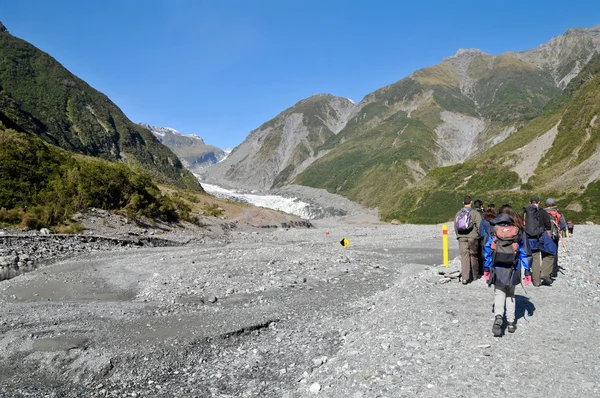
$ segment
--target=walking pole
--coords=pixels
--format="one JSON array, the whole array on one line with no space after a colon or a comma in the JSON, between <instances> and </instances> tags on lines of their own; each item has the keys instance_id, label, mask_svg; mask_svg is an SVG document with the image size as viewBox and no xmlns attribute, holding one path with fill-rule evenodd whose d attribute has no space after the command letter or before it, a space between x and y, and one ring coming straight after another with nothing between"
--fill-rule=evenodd
<instances>
[{"instance_id":1,"label":"walking pole","mask_svg":"<svg viewBox=\"0 0 600 398\"><path fill-rule=\"evenodd\" d=\"M559 233L559 238L562 244L565 251L566 252L568 252L569 251L564 240L564 238L563 238L561 233Z\"/></svg>"}]
</instances>

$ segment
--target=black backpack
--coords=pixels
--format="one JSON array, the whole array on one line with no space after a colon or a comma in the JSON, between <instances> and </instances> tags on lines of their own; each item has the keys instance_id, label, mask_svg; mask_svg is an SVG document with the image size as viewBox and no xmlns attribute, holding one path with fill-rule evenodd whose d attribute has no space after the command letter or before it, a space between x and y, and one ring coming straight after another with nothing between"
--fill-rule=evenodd
<instances>
[{"instance_id":1,"label":"black backpack","mask_svg":"<svg viewBox=\"0 0 600 398\"><path fill-rule=\"evenodd\" d=\"M541 216L540 211L538 207L532 204L524 207L525 215L524 214L525 222L525 232L529 238L539 238L543 234L544 230L541 220Z\"/></svg>"}]
</instances>

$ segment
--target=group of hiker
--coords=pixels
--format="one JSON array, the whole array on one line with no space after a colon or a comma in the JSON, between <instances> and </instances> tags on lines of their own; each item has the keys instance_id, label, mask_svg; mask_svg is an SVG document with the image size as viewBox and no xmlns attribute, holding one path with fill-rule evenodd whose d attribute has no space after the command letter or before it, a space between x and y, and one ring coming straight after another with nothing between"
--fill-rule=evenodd
<instances>
[{"instance_id":1,"label":"group of hiker","mask_svg":"<svg viewBox=\"0 0 600 398\"><path fill-rule=\"evenodd\" d=\"M534 194L521 213L508 204L503 205L498 209L491 203L485 208L481 200L472 201L470 196L464 196L463 206L456 215L454 225L459 247L461 262L461 280L464 285L484 277L488 285L494 285L494 322L492 328L493 336L502 336L503 322L506 308L507 331L511 333L516 332L515 313L516 308L515 287L522 282L526 285L531 283L535 286L551 286L558 273L558 243L567 233L573 233L573 223L567 223L562 213L558 210L555 200L551 198L546 199L545 208L540 206L540 198ZM520 270L524 272L523 278Z\"/></svg>"}]
</instances>

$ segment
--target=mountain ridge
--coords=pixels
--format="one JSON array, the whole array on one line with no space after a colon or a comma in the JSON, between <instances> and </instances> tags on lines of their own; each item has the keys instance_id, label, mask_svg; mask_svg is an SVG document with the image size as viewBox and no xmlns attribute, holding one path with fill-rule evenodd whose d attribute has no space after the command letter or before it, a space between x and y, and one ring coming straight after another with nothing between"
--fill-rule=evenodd
<instances>
[{"instance_id":1,"label":"mountain ridge","mask_svg":"<svg viewBox=\"0 0 600 398\"><path fill-rule=\"evenodd\" d=\"M193 134L189 134L185 135L173 128L152 126L146 123L140 123L140 125L146 128L156 136L159 141L171 149L178 157L186 168L195 173L201 172L204 168L217 163L225 159L228 154L223 150L215 146L206 144L202 138Z\"/></svg>"},{"instance_id":2,"label":"mountain ridge","mask_svg":"<svg viewBox=\"0 0 600 398\"><path fill-rule=\"evenodd\" d=\"M529 123L562 106L574 80L600 51L600 25L590 28L571 29L531 50L491 55L477 49L459 49L454 55L444 58L439 64L420 69L400 80L369 93L350 109L342 129L312 150L311 155L304 158L301 168L296 168L272 185L292 183L325 189L345 196L367 206L380 207L385 218L392 217L400 197L433 171L459 168L482 153L531 128ZM263 143L253 139L258 128L240 146L245 147L244 156L230 158L229 166L235 173L223 173L221 177L235 185L248 167L248 159L264 150ZM535 174L524 179L516 172L505 182L499 173L505 166L497 170L488 166L481 168L490 174L500 190L519 189L519 184L526 188L536 181ZM265 175L263 163L254 163L252 183ZM479 181L481 187L490 185L478 177L471 183L457 184L457 188L474 187L473 182ZM559 120L554 120L544 132L550 131ZM271 126L276 117L260 126ZM269 180L257 186L269 188ZM291 112L292 107L282 113Z\"/></svg>"},{"instance_id":3,"label":"mountain ridge","mask_svg":"<svg viewBox=\"0 0 600 398\"><path fill-rule=\"evenodd\" d=\"M35 135L44 141L75 153L98 157L115 162L124 162L133 167L141 167L159 182L187 188L201 190L197 181L190 172L186 170L173 152L163 145L147 130L135 124L105 95L71 73L51 56L33 45L8 33L6 26L0 33L0 119L8 127Z\"/></svg>"}]
</instances>

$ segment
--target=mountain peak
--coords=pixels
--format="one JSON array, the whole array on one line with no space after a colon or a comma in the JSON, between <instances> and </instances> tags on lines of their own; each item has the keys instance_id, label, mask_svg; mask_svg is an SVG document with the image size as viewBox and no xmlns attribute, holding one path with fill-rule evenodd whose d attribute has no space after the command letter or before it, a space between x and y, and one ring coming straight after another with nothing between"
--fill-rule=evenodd
<instances>
[{"instance_id":1,"label":"mountain peak","mask_svg":"<svg viewBox=\"0 0 600 398\"><path fill-rule=\"evenodd\" d=\"M3 32L8 32L7 28L1 23L3 22L0 22L0 33Z\"/></svg>"},{"instance_id":2,"label":"mountain peak","mask_svg":"<svg viewBox=\"0 0 600 398\"><path fill-rule=\"evenodd\" d=\"M449 58L455 58L463 56L471 56L484 54L486 53L480 50L481 49L473 48L459 48L456 53L452 56L448 57Z\"/></svg>"}]
</instances>

